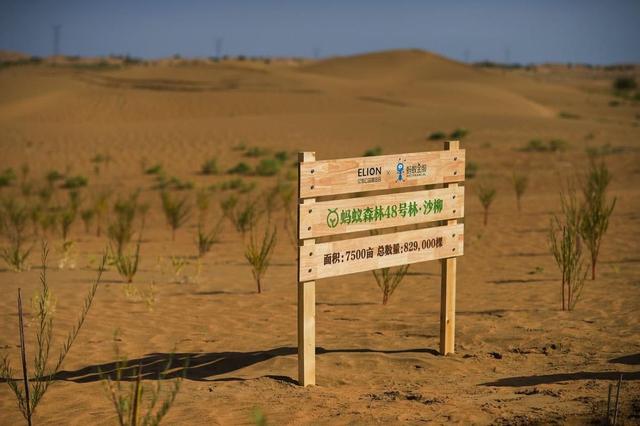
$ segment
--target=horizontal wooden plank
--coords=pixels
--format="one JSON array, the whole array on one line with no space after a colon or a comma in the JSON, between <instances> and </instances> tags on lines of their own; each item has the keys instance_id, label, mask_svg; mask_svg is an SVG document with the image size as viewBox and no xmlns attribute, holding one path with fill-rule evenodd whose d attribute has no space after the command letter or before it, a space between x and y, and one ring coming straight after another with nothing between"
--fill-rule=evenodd
<instances>
[{"instance_id":1,"label":"horizontal wooden plank","mask_svg":"<svg viewBox=\"0 0 640 426\"><path fill-rule=\"evenodd\" d=\"M319 202L309 205L300 204L299 208L300 238L304 239L399 226L459 218L464 217L464 187L460 186L455 187L371 196Z\"/></svg>"},{"instance_id":2,"label":"horizontal wooden plank","mask_svg":"<svg viewBox=\"0 0 640 426\"><path fill-rule=\"evenodd\" d=\"M299 248L299 278L301 282L365 271L463 255L464 224L456 224L402 232L303 246Z\"/></svg>"},{"instance_id":3,"label":"horizontal wooden plank","mask_svg":"<svg viewBox=\"0 0 640 426\"><path fill-rule=\"evenodd\" d=\"M447 150L442 151L414 153L308 162L300 163L300 198L306 198L378 190L402 188L414 186L459 182L464 180L465 164L465 150Z\"/></svg>"}]
</instances>

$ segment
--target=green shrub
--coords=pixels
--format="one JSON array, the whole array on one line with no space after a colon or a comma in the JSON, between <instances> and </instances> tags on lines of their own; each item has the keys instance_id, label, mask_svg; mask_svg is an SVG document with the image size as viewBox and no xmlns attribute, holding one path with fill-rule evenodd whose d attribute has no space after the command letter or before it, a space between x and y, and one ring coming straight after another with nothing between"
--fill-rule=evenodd
<instances>
[{"instance_id":1,"label":"green shrub","mask_svg":"<svg viewBox=\"0 0 640 426\"><path fill-rule=\"evenodd\" d=\"M467 129L463 128L457 128L450 134L450 138L454 140L458 140L462 139L466 136L467 136L469 132Z\"/></svg>"},{"instance_id":2,"label":"green shrub","mask_svg":"<svg viewBox=\"0 0 640 426\"><path fill-rule=\"evenodd\" d=\"M282 163L284 163L288 161L289 157L289 153L286 151L279 151L274 154L275 159Z\"/></svg>"},{"instance_id":3,"label":"green shrub","mask_svg":"<svg viewBox=\"0 0 640 426\"><path fill-rule=\"evenodd\" d=\"M211 158L204 163L201 168L201 173L204 175L214 175L218 174L218 168L217 161L215 158Z\"/></svg>"},{"instance_id":4,"label":"green shrub","mask_svg":"<svg viewBox=\"0 0 640 426\"><path fill-rule=\"evenodd\" d=\"M550 250L561 272L562 278L562 310L573 310L580 297L583 287L587 272L583 259L583 246L580 235L581 212L578 203L575 188L570 187L566 194L561 191L561 215L555 215L551 221L548 239Z\"/></svg>"},{"instance_id":5,"label":"green shrub","mask_svg":"<svg viewBox=\"0 0 640 426\"><path fill-rule=\"evenodd\" d=\"M146 169L144 173L148 175L159 175L163 173L163 168L161 164L156 164Z\"/></svg>"},{"instance_id":6,"label":"green shrub","mask_svg":"<svg viewBox=\"0 0 640 426\"><path fill-rule=\"evenodd\" d=\"M77 176L69 177L65 179L64 183L62 184L62 188L67 189L75 189L87 186L88 182L88 179L83 176L79 175Z\"/></svg>"},{"instance_id":7,"label":"green shrub","mask_svg":"<svg viewBox=\"0 0 640 426\"><path fill-rule=\"evenodd\" d=\"M32 248L24 248L25 244L28 222L30 218L30 212L26 205L18 202L14 198L10 198L2 201L0 212L0 231L9 240L9 247L4 247L0 249L0 256L14 271L24 271L27 267L27 259Z\"/></svg>"},{"instance_id":8,"label":"green shrub","mask_svg":"<svg viewBox=\"0 0 640 426\"><path fill-rule=\"evenodd\" d=\"M257 147L252 147L247 150L244 155L247 157L251 157L255 158L260 157L266 155L269 151L265 149Z\"/></svg>"},{"instance_id":9,"label":"green shrub","mask_svg":"<svg viewBox=\"0 0 640 426\"><path fill-rule=\"evenodd\" d=\"M567 150L568 144L565 140L559 139L553 139L549 141L549 150L552 152L559 152L557 151L563 152Z\"/></svg>"},{"instance_id":10,"label":"green shrub","mask_svg":"<svg viewBox=\"0 0 640 426\"><path fill-rule=\"evenodd\" d=\"M229 174L250 175L252 171L250 166L247 164L243 162L239 162L239 163L230 169L228 171Z\"/></svg>"},{"instance_id":11,"label":"green shrub","mask_svg":"<svg viewBox=\"0 0 640 426\"><path fill-rule=\"evenodd\" d=\"M191 207L188 203L187 197L177 198L173 198L169 192L163 191L161 194L162 207L168 224L172 230L172 241L175 241L175 233L178 228L184 225L190 216L191 211Z\"/></svg>"},{"instance_id":12,"label":"green shrub","mask_svg":"<svg viewBox=\"0 0 640 426\"><path fill-rule=\"evenodd\" d=\"M61 180L62 180L64 176L59 172L55 170L50 170L46 175L46 179L50 186L54 185L56 181Z\"/></svg>"},{"instance_id":13,"label":"green shrub","mask_svg":"<svg viewBox=\"0 0 640 426\"><path fill-rule=\"evenodd\" d=\"M7 168L1 173L0 174L0 188L4 187L9 186L15 181L16 177L16 175L13 169L9 168Z\"/></svg>"},{"instance_id":14,"label":"green shrub","mask_svg":"<svg viewBox=\"0 0 640 426\"><path fill-rule=\"evenodd\" d=\"M432 132L428 137L429 140L442 140L446 138L446 133L445 133L441 131L434 131L436 132Z\"/></svg>"},{"instance_id":15,"label":"green shrub","mask_svg":"<svg viewBox=\"0 0 640 426\"><path fill-rule=\"evenodd\" d=\"M637 84L634 77L628 76L624 76L622 77L618 77L614 80L612 85L614 90L623 92L633 90L637 88Z\"/></svg>"},{"instance_id":16,"label":"green shrub","mask_svg":"<svg viewBox=\"0 0 640 426\"><path fill-rule=\"evenodd\" d=\"M379 270L374 270L372 271L377 284L382 292L382 304L386 306L390 298L400 283L406 275L410 265L403 265L396 268L383 268Z\"/></svg>"},{"instance_id":17,"label":"green shrub","mask_svg":"<svg viewBox=\"0 0 640 426\"><path fill-rule=\"evenodd\" d=\"M473 179L477 174L478 169L479 167L477 163L472 161L470 161L466 163L465 168L465 178L469 179Z\"/></svg>"},{"instance_id":18,"label":"green shrub","mask_svg":"<svg viewBox=\"0 0 640 426\"><path fill-rule=\"evenodd\" d=\"M478 186L477 193L479 199L483 207L484 211L484 220L483 222L485 226L488 224L489 209L494 199L496 194L496 190L493 186L486 184L482 184Z\"/></svg>"},{"instance_id":19,"label":"green shrub","mask_svg":"<svg viewBox=\"0 0 640 426\"><path fill-rule=\"evenodd\" d=\"M281 163L275 159L266 158L261 160L257 166L255 171L257 175L262 176L271 176L276 175L279 171L281 167Z\"/></svg>"},{"instance_id":20,"label":"green shrub","mask_svg":"<svg viewBox=\"0 0 640 426\"><path fill-rule=\"evenodd\" d=\"M590 251L591 263L592 280L595 280L596 274L596 265L598 258L602 239L608 228L610 218L616 203L615 196L610 203L607 199L607 189L611 181L612 177L604 161L597 162L592 159L588 173L584 181L582 190L584 198L584 204L582 207L582 214L580 226L580 235Z\"/></svg>"},{"instance_id":21,"label":"green shrub","mask_svg":"<svg viewBox=\"0 0 640 426\"><path fill-rule=\"evenodd\" d=\"M29 353L33 350L34 362L31 377L27 376L26 353L24 338L24 327L21 294L18 289L18 316L20 343L22 350L22 368L24 380L14 380L15 374L7 355L0 362L0 380L8 385L17 399L19 409L28 424L32 424L32 417L43 397L61 369L65 359L74 343L90 309L104 270L104 257L98 271L97 277L88 291L76 322L74 323L56 357L52 367L49 363L54 332L53 323L55 309L53 296L48 286L47 271L47 261L48 249L44 242L42 253L42 266L40 274L41 289L34 297L34 315L29 319L30 323L35 330L35 348L30 348Z\"/></svg>"},{"instance_id":22,"label":"green shrub","mask_svg":"<svg viewBox=\"0 0 640 426\"><path fill-rule=\"evenodd\" d=\"M528 143L522 150L522 151L529 152L545 152L549 150L548 146L541 140L539 139L533 139L528 142Z\"/></svg>"},{"instance_id":23,"label":"green shrub","mask_svg":"<svg viewBox=\"0 0 640 426\"><path fill-rule=\"evenodd\" d=\"M377 156L382 154L382 149L380 146L376 146L376 147L368 149L364 152L363 156L367 157L372 156Z\"/></svg>"},{"instance_id":24,"label":"green shrub","mask_svg":"<svg viewBox=\"0 0 640 426\"><path fill-rule=\"evenodd\" d=\"M274 247L275 247L277 230L274 226L272 230L266 227L262 239L257 242L252 228L251 236L245 248L245 257L252 268L252 273L257 285L257 292L261 293L262 290L261 283L262 278L269 266Z\"/></svg>"},{"instance_id":25,"label":"green shrub","mask_svg":"<svg viewBox=\"0 0 640 426\"><path fill-rule=\"evenodd\" d=\"M521 211L521 199L528 186L529 178L528 180L528 175L519 173L518 172L514 172L512 177L512 181L514 186L515 195L516 193L517 207L518 211Z\"/></svg>"},{"instance_id":26,"label":"green shrub","mask_svg":"<svg viewBox=\"0 0 640 426\"><path fill-rule=\"evenodd\" d=\"M229 190L236 190L241 193L246 193L252 191L255 187L255 182L246 183L243 179L239 178L235 178L222 182L220 185L220 189L224 191Z\"/></svg>"},{"instance_id":27,"label":"green shrub","mask_svg":"<svg viewBox=\"0 0 640 426\"><path fill-rule=\"evenodd\" d=\"M562 111L558 113L559 118L568 119L578 119L581 117L578 115L573 113L565 112L567 111Z\"/></svg>"}]
</instances>

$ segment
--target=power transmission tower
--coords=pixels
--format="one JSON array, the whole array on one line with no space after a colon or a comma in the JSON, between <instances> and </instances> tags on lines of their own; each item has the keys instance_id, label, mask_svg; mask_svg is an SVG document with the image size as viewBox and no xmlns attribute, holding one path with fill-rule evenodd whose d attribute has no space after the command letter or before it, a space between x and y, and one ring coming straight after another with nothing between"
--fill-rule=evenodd
<instances>
[{"instance_id":1,"label":"power transmission tower","mask_svg":"<svg viewBox=\"0 0 640 426\"><path fill-rule=\"evenodd\" d=\"M53 26L53 55L57 57L60 53L60 35L62 26L59 24Z\"/></svg>"},{"instance_id":2,"label":"power transmission tower","mask_svg":"<svg viewBox=\"0 0 640 426\"><path fill-rule=\"evenodd\" d=\"M215 55L217 59L221 59L223 48L223 38L219 37L215 39Z\"/></svg>"}]
</instances>

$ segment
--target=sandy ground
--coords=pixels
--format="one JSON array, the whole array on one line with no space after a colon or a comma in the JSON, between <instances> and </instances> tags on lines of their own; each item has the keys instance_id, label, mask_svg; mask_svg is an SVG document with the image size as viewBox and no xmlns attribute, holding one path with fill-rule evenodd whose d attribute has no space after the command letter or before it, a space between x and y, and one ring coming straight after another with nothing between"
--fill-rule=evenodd
<instances>
[{"instance_id":1,"label":"sandy ground","mask_svg":"<svg viewBox=\"0 0 640 426\"><path fill-rule=\"evenodd\" d=\"M626 101L611 107L610 81L616 73L567 68L509 72L474 68L422 52L398 51L306 64L240 62L138 65L116 70L42 65L0 69L0 169L30 164L30 178L41 186L45 172L52 169L90 177L84 200L106 186L123 195L142 187L141 199L151 205L141 251L142 263L133 285L139 293L156 294L153 303L134 296L113 267L106 271L86 322L62 369L34 416L37 424L115 424L117 419L97 370L113 369L115 331L120 352L143 367L144 383L151 387L159 367L174 353L169 379L184 375L183 385L165 424L252 424L254 410L262 411L270 424L473 424L586 423L602 417L609 387L623 373L621 396L625 424L640 423L640 144L640 105ZM240 144L278 151L315 150L318 159L358 156L376 145L388 154L441 149L441 142L427 142L427 134L438 130L449 132L460 126L471 131L462 141L468 160L478 164L478 175L466 183L465 254L458 263L456 354L439 357L439 263L415 264L386 307L370 272L317 281L317 387L297 387L295 252L284 231L282 208L274 216L281 230L273 262L264 279L265 293L258 295L243 253L242 237L226 221L220 241L202 261L200 275L196 274L195 218L178 231L175 243L163 218L152 176L142 174L143 168L160 162L169 173L202 187L230 179L229 175L204 176L197 174L204 159L216 156L223 171L240 161L257 162L232 148ZM603 247L596 281L587 280L583 297L574 312L560 311L560 276L546 245L550 214L558 211L560 183L583 172L587 164L586 147L616 147L605 159L614 176L610 191L618 200ZM47 236L51 245L49 283L57 301L53 357L76 317L108 239L86 233L79 219L73 226L70 238L76 242L77 269L58 269L60 233ZM15 297L19 286L27 296L27 343L32 349L35 329L29 297L38 289L38 245L29 259L33 269L20 273L0 268L0 352L17 366L19 354ZM492 182L499 190L486 227L482 226L482 209L474 191L479 182ZM0 425L21 424L21 418L8 385L0 385ZM561 153L527 153L519 150L532 138L567 140L569 149ZM513 170L527 171L531 181L519 214L511 182ZM186 282L175 282L170 256L187 256ZM99 153L113 158L97 175L90 160ZM258 185L253 196L276 183L276 178L248 177ZM210 222L221 216L217 204L228 192L215 192ZM0 190L3 196L18 191L15 187ZM65 200L64 189L53 196Z\"/></svg>"}]
</instances>

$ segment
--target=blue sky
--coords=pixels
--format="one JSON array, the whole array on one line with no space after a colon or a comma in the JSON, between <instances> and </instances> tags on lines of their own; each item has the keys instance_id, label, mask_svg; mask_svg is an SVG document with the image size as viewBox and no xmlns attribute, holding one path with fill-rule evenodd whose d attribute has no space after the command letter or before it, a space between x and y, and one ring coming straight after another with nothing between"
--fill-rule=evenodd
<instances>
[{"instance_id":1,"label":"blue sky","mask_svg":"<svg viewBox=\"0 0 640 426\"><path fill-rule=\"evenodd\" d=\"M598 63L640 62L640 0L565 0L493 1L489 0L411 1L354 1L267 1L248 0L244 1L88 0L0 0L0 48L44 56L53 53L53 25L61 25L60 50L62 54L89 56L113 54L126 54L147 58L165 57L175 54L186 56L214 56L216 39L222 39L223 54L261 56L331 56L397 48L420 48L461 60L484 60L520 62L575 62Z\"/></svg>"}]
</instances>

